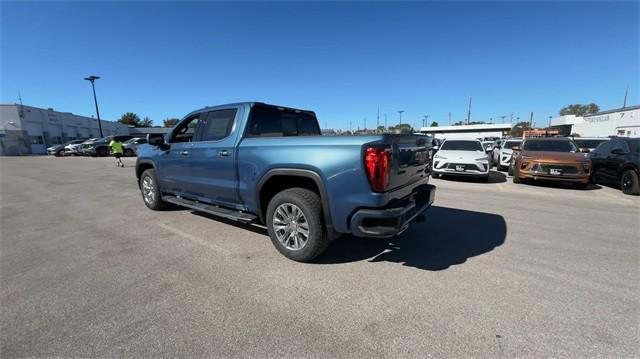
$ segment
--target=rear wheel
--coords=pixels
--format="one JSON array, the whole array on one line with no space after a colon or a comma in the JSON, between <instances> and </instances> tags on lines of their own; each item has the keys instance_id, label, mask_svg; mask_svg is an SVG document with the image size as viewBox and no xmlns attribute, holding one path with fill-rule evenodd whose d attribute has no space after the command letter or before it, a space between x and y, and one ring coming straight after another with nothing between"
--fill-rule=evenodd
<instances>
[{"instance_id":1,"label":"rear wheel","mask_svg":"<svg viewBox=\"0 0 640 359\"><path fill-rule=\"evenodd\" d=\"M623 193L633 195L640 195L640 184L638 176L638 173L631 169L627 169L621 177L621 189Z\"/></svg>"},{"instance_id":2,"label":"rear wheel","mask_svg":"<svg viewBox=\"0 0 640 359\"><path fill-rule=\"evenodd\" d=\"M142 195L145 205L149 208L153 210L161 210L165 208L168 204L162 200L156 173L154 169L148 169L143 172L140 178L140 187Z\"/></svg>"},{"instance_id":3,"label":"rear wheel","mask_svg":"<svg viewBox=\"0 0 640 359\"><path fill-rule=\"evenodd\" d=\"M96 155L100 157L104 157L108 155L108 149L105 147L100 147L96 149Z\"/></svg>"},{"instance_id":4,"label":"rear wheel","mask_svg":"<svg viewBox=\"0 0 640 359\"><path fill-rule=\"evenodd\" d=\"M514 174L514 170L512 166L510 165L508 168L508 175L513 176Z\"/></svg>"},{"instance_id":5,"label":"rear wheel","mask_svg":"<svg viewBox=\"0 0 640 359\"><path fill-rule=\"evenodd\" d=\"M278 251L288 258L297 261L305 262L313 259L322 253L328 245L329 241L322 219L322 211L321 200L317 194L307 189L301 188L291 188L278 193L270 200L266 213L267 228L272 242Z\"/></svg>"},{"instance_id":6,"label":"rear wheel","mask_svg":"<svg viewBox=\"0 0 640 359\"><path fill-rule=\"evenodd\" d=\"M133 150L131 149L125 149L124 151L124 155L127 157L133 157L135 154Z\"/></svg>"}]
</instances>

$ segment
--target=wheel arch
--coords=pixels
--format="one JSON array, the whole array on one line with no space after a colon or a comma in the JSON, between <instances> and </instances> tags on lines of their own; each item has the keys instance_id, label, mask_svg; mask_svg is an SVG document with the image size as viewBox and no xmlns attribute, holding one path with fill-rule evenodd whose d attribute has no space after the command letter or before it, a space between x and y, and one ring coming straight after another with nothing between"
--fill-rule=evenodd
<instances>
[{"instance_id":1,"label":"wheel arch","mask_svg":"<svg viewBox=\"0 0 640 359\"><path fill-rule=\"evenodd\" d=\"M138 184L138 186L140 182L140 178L143 172L148 169L156 169L156 167L153 161L149 160L138 160L136 163L136 176Z\"/></svg>"},{"instance_id":2,"label":"wheel arch","mask_svg":"<svg viewBox=\"0 0 640 359\"><path fill-rule=\"evenodd\" d=\"M257 184L256 198L257 210L257 215L263 223L266 223L266 208L271 198L277 193L285 189L290 188L298 187L310 189L318 194L321 201L324 221L329 233L333 233L333 226L329 202L329 199L323 179L317 172L305 169L287 168L279 168L270 170L264 174Z\"/></svg>"}]
</instances>

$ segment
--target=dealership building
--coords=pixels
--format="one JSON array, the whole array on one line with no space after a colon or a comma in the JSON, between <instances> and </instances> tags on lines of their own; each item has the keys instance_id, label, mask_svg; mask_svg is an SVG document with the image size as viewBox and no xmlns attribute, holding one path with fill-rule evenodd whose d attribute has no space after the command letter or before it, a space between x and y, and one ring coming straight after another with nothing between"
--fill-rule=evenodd
<instances>
[{"instance_id":1,"label":"dealership building","mask_svg":"<svg viewBox=\"0 0 640 359\"><path fill-rule=\"evenodd\" d=\"M500 138L509 133L511 126L510 124L475 124L473 125L439 126L429 127L421 127L420 132L440 139L453 138L475 139L496 137Z\"/></svg>"},{"instance_id":2,"label":"dealership building","mask_svg":"<svg viewBox=\"0 0 640 359\"><path fill-rule=\"evenodd\" d=\"M581 137L599 137L603 138L611 136L640 137L640 106L633 106L617 109L609 110L583 116L568 115L556 117L551 120L550 124L553 129L559 130L562 135L577 135Z\"/></svg>"},{"instance_id":3,"label":"dealership building","mask_svg":"<svg viewBox=\"0 0 640 359\"><path fill-rule=\"evenodd\" d=\"M76 139L99 138L100 134L97 119L73 114L68 112L61 112L51 109L45 109L17 104L0 104L0 155L14 155L46 154L46 148L57 144L61 144ZM101 120L103 136L118 135L132 135L141 137L150 132L165 132L169 129L159 128L133 128L117 122Z\"/></svg>"}]
</instances>

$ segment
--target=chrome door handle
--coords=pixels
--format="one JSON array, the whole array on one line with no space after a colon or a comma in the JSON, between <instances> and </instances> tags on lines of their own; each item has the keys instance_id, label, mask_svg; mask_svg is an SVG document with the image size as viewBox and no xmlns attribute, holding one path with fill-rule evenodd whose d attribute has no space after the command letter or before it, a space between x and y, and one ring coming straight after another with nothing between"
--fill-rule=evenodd
<instances>
[{"instance_id":1,"label":"chrome door handle","mask_svg":"<svg viewBox=\"0 0 640 359\"><path fill-rule=\"evenodd\" d=\"M224 157L229 156L230 152L226 150L222 150L218 152L218 155L222 157Z\"/></svg>"},{"instance_id":2,"label":"chrome door handle","mask_svg":"<svg viewBox=\"0 0 640 359\"><path fill-rule=\"evenodd\" d=\"M188 150L184 150L179 153L183 156L188 156L190 152Z\"/></svg>"}]
</instances>

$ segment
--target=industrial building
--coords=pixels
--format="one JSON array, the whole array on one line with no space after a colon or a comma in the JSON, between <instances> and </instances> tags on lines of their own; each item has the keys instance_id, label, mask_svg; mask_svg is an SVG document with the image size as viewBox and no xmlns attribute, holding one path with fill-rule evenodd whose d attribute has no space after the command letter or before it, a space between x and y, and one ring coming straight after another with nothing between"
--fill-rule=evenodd
<instances>
[{"instance_id":1,"label":"industrial building","mask_svg":"<svg viewBox=\"0 0 640 359\"><path fill-rule=\"evenodd\" d=\"M421 133L433 136L438 139L455 138L465 138L474 139L492 137L502 137L507 134L508 134L511 129L511 124L475 124L473 125L439 126L431 127L422 127L420 130Z\"/></svg>"},{"instance_id":2,"label":"industrial building","mask_svg":"<svg viewBox=\"0 0 640 359\"><path fill-rule=\"evenodd\" d=\"M632 106L623 108L604 111L584 116L567 115L558 117L551 119L550 126L554 129L559 130L562 135L576 135L582 137L606 137L613 136L640 137L640 106Z\"/></svg>"},{"instance_id":3,"label":"industrial building","mask_svg":"<svg viewBox=\"0 0 640 359\"><path fill-rule=\"evenodd\" d=\"M61 144L76 139L95 138L100 137L100 133L97 119L73 114L68 112L61 112L51 109L45 109L17 104L0 104L0 155L14 155L46 154L46 148L56 144ZM161 128L133 128L117 122L101 120L103 136L118 135L131 135L143 137L146 133L155 132L165 133L168 129Z\"/></svg>"}]
</instances>

